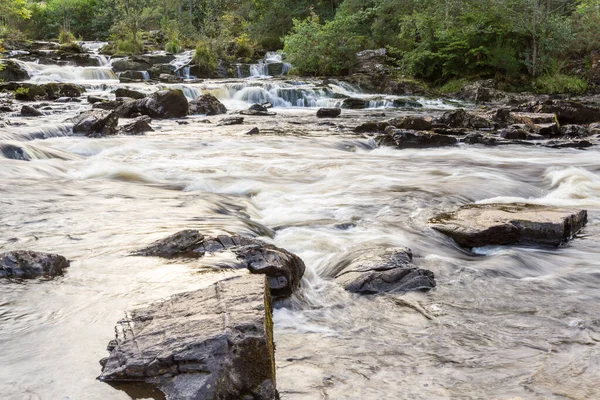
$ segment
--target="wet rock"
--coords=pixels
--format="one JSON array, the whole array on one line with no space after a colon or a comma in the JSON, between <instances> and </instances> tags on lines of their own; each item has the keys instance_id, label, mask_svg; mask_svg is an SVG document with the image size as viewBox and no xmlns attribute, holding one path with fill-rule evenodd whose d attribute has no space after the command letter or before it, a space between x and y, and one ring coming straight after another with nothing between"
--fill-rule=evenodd
<instances>
[{"instance_id":1,"label":"wet rock","mask_svg":"<svg viewBox=\"0 0 600 400\"><path fill-rule=\"evenodd\" d=\"M588 127L583 126L579 125L565 125L560 127L560 134L564 136L575 137L586 137L591 135L591 133Z\"/></svg>"},{"instance_id":2,"label":"wet rock","mask_svg":"<svg viewBox=\"0 0 600 400\"><path fill-rule=\"evenodd\" d=\"M245 135L257 135L261 132L260 131L258 127L253 127L252 129L246 132L245 131Z\"/></svg>"},{"instance_id":3,"label":"wet rock","mask_svg":"<svg viewBox=\"0 0 600 400\"><path fill-rule=\"evenodd\" d=\"M433 228L449 236L457 242L460 246L468 248L496 245L531 245L558 246L573 238L576 233L587 223L587 214L585 210L564 209L530 204L516 203L512 204L473 204L460 207L457 211L441 214L433 218L429 222Z\"/></svg>"},{"instance_id":4,"label":"wet rock","mask_svg":"<svg viewBox=\"0 0 600 400\"><path fill-rule=\"evenodd\" d=\"M219 126L223 126L236 125L243 124L245 118L241 117L237 117L233 116L235 117L229 117L221 119L217 124Z\"/></svg>"},{"instance_id":5,"label":"wet rock","mask_svg":"<svg viewBox=\"0 0 600 400\"><path fill-rule=\"evenodd\" d=\"M490 120L466 111L462 109L446 112L442 116L437 122L452 128L482 129L487 129L492 127L492 124Z\"/></svg>"},{"instance_id":6,"label":"wet rock","mask_svg":"<svg viewBox=\"0 0 600 400\"><path fill-rule=\"evenodd\" d=\"M353 109L363 109L368 107L368 101L363 99L351 98L346 98L342 103L342 108Z\"/></svg>"},{"instance_id":7,"label":"wet rock","mask_svg":"<svg viewBox=\"0 0 600 400\"><path fill-rule=\"evenodd\" d=\"M148 256L157 256L167 258L181 257L196 258L203 257L205 253L229 251L235 254L239 263L236 268L246 268L252 273L267 274L272 295L276 297L288 297L299 285L305 270L305 266L301 259L294 254L256 239L239 236L220 236L213 238L208 238L194 230L186 230L158 241L146 248L134 253L135 255Z\"/></svg>"},{"instance_id":8,"label":"wet rock","mask_svg":"<svg viewBox=\"0 0 600 400\"><path fill-rule=\"evenodd\" d=\"M272 62L268 64L267 65L267 71L268 75L273 76L278 76L283 75L284 68L284 64L281 62Z\"/></svg>"},{"instance_id":9,"label":"wet rock","mask_svg":"<svg viewBox=\"0 0 600 400\"><path fill-rule=\"evenodd\" d=\"M248 109L248 110L253 111L262 112L266 112L268 111L267 107L266 107L261 104L260 104L254 103L256 104L252 104Z\"/></svg>"},{"instance_id":10,"label":"wet rock","mask_svg":"<svg viewBox=\"0 0 600 400\"><path fill-rule=\"evenodd\" d=\"M82 100L77 98L71 97L60 97L54 100L57 103L70 103L75 102L73 103L78 103L82 102Z\"/></svg>"},{"instance_id":11,"label":"wet rock","mask_svg":"<svg viewBox=\"0 0 600 400\"><path fill-rule=\"evenodd\" d=\"M546 146L544 147L557 148L575 148L582 149L590 147L594 146L592 145L594 144L587 140L577 140L575 141L550 141L544 145Z\"/></svg>"},{"instance_id":12,"label":"wet rock","mask_svg":"<svg viewBox=\"0 0 600 400\"><path fill-rule=\"evenodd\" d=\"M536 133L543 136L553 136L560 135L561 132L559 123L554 122L556 123L551 123L539 124L533 125L533 128Z\"/></svg>"},{"instance_id":13,"label":"wet rock","mask_svg":"<svg viewBox=\"0 0 600 400\"><path fill-rule=\"evenodd\" d=\"M73 133L78 134L82 134L89 137L98 137L117 134L118 115L115 111L105 110L90 110L80 114L72 119L73 125Z\"/></svg>"},{"instance_id":14,"label":"wet rock","mask_svg":"<svg viewBox=\"0 0 600 400\"><path fill-rule=\"evenodd\" d=\"M476 132L467 135L463 140L464 143L469 144L481 144L489 146L493 146L498 144L498 139L488 134L484 134Z\"/></svg>"},{"instance_id":15,"label":"wet rock","mask_svg":"<svg viewBox=\"0 0 600 400\"><path fill-rule=\"evenodd\" d=\"M100 103L108 101L106 98L98 96L88 95L87 99L88 103L93 104Z\"/></svg>"},{"instance_id":16,"label":"wet rock","mask_svg":"<svg viewBox=\"0 0 600 400\"><path fill-rule=\"evenodd\" d=\"M205 94L195 99L190 102L190 114L197 114L214 115L223 114L227 113L227 108L214 96L210 94Z\"/></svg>"},{"instance_id":17,"label":"wet rock","mask_svg":"<svg viewBox=\"0 0 600 400\"><path fill-rule=\"evenodd\" d=\"M593 123L588 126L589 131L590 129L590 134L593 135L600 135L600 123Z\"/></svg>"},{"instance_id":18,"label":"wet rock","mask_svg":"<svg viewBox=\"0 0 600 400\"><path fill-rule=\"evenodd\" d=\"M175 295L170 299L130 313L116 327L117 337L108 345L109 357L100 361L103 367L99 380L116 385L127 392L127 385L136 382L145 382L159 388L168 399L188 400L248 399L271 400L278 398L276 390L272 311L268 285L263 277L252 275L246 275L221 281L201 290Z\"/></svg>"},{"instance_id":19,"label":"wet rock","mask_svg":"<svg viewBox=\"0 0 600 400\"><path fill-rule=\"evenodd\" d=\"M338 117L341 113L341 109L339 108L320 108L317 112L317 114L316 114L318 118L331 118Z\"/></svg>"},{"instance_id":20,"label":"wet rock","mask_svg":"<svg viewBox=\"0 0 600 400\"><path fill-rule=\"evenodd\" d=\"M372 294L386 292L403 292L420 290L427 291L436 286L433 272L415 267L412 263L412 251L407 248L393 248L395 249L375 250L371 249L361 254L352 254L348 256L349 260L342 270L336 274L335 280L347 290L351 292L363 294Z\"/></svg>"},{"instance_id":21,"label":"wet rock","mask_svg":"<svg viewBox=\"0 0 600 400\"><path fill-rule=\"evenodd\" d=\"M0 91L13 91L17 100L27 101L44 100L55 100L62 97L76 98L81 96L86 90L81 86L69 83L58 83L36 84L23 82L9 82L7 83L0 83Z\"/></svg>"},{"instance_id":22,"label":"wet rock","mask_svg":"<svg viewBox=\"0 0 600 400\"><path fill-rule=\"evenodd\" d=\"M477 103L482 102L486 103L491 102L500 102L508 99L508 95L504 92L498 89L498 82L493 79L486 80L482 80L470 83L462 87L460 91L456 93L455 97L462 100L472 101Z\"/></svg>"},{"instance_id":23,"label":"wet rock","mask_svg":"<svg viewBox=\"0 0 600 400\"><path fill-rule=\"evenodd\" d=\"M22 65L15 61L6 59L0 61L0 82L11 82L22 81L30 79L29 73L27 71Z\"/></svg>"},{"instance_id":24,"label":"wet rock","mask_svg":"<svg viewBox=\"0 0 600 400\"><path fill-rule=\"evenodd\" d=\"M274 112L262 111L247 109L249 110L243 110L239 112L239 113L243 115L254 116L273 116L278 115Z\"/></svg>"},{"instance_id":25,"label":"wet rock","mask_svg":"<svg viewBox=\"0 0 600 400\"><path fill-rule=\"evenodd\" d=\"M22 116L40 116L44 115L42 112L31 106L27 105L23 105L20 112Z\"/></svg>"},{"instance_id":26,"label":"wet rock","mask_svg":"<svg viewBox=\"0 0 600 400\"><path fill-rule=\"evenodd\" d=\"M146 132L150 132L155 130L150 126L151 118L145 115L136 118L124 125L118 128L118 134L129 135L141 135Z\"/></svg>"},{"instance_id":27,"label":"wet rock","mask_svg":"<svg viewBox=\"0 0 600 400\"><path fill-rule=\"evenodd\" d=\"M358 133L377 132L382 132L389 126L389 122L373 121L367 121L358 126L354 128L354 132Z\"/></svg>"},{"instance_id":28,"label":"wet rock","mask_svg":"<svg viewBox=\"0 0 600 400\"><path fill-rule=\"evenodd\" d=\"M116 72L135 71L147 71L152 65L141 59L137 60L127 59L128 58L122 59L113 60L111 64L112 69Z\"/></svg>"},{"instance_id":29,"label":"wet rock","mask_svg":"<svg viewBox=\"0 0 600 400\"><path fill-rule=\"evenodd\" d=\"M117 88L115 92L115 96L118 98L129 98L137 100L142 99L146 97L146 94L145 94L141 92L125 88Z\"/></svg>"},{"instance_id":30,"label":"wet rock","mask_svg":"<svg viewBox=\"0 0 600 400\"><path fill-rule=\"evenodd\" d=\"M423 108L422 104L416 100L411 99L407 98L400 98L402 99L397 99L393 100L393 103L394 107L401 108Z\"/></svg>"},{"instance_id":31,"label":"wet rock","mask_svg":"<svg viewBox=\"0 0 600 400\"><path fill-rule=\"evenodd\" d=\"M407 116L400 119L392 119L387 123L399 129L403 129L421 131L432 130L432 122L430 118L417 116Z\"/></svg>"},{"instance_id":32,"label":"wet rock","mask_svg":"<svg viewBox=\"0 0 600 400\"><path fill-rule=\"evenodd\" d=\"M596 105L586 104L574 101L566 100L548 100L544 102L533 102L522 105L517 108L518 111L525 111L535 113L551 113L556 114L559 124L574 124L579 125L584 124L588 124L596 122L600 122L600 108Z\"/></svg>"},{"instance_id":33,"label":"wet rock","mask_svg":"<svg viewBox=\"0 0 600 400\"><path fill-rule=\"evenodd\" d=\"M35 252L36 251L12 251L10 252L0 253L0 278L12 278L29 279L39 277L53 277L63 274L65 269L69 267L69 262L65 257L55 254Z\"/></svg>"},{"instance_id":34,"label":"wet rock","mask_svg":"<svg viewBox=\"0 0 600 400\"><path fill-rule=\"evenodd\" d=\"M176 67L170 64L156 64L151 67L148 71L150 78L154 79L158 79L162 74L167 74L171 75L175 73L176 69Z\"/></svg>"},{"instance_id":35,"label":"wet rock","mask_svg":"<svg viewBox=\"0 0 600 400\"><path fill-rule=\"evenodd\" d=\"M172 74L163 73L159 75L158 80L165 83L179 83L183 82L183 78L177 76Z\"/></svg>"},{"instance_id":36,"label":"wet rock","mask_svg":"<svg viewBox=\"0 0 600 400\"><path fill-rule=\"evenodd\" d=\"M29 155L25 151L22 147L16 145L8 144L0 144L0 154L5 158L14 160L25 161L30 161L31 159Z\"/></svg>"},{"instance_id":37,"label":"wet rock","mask_svg":"<svg viewBox=\"0 0 600 400\"><path fill-rule=\"evenodd\" d=\"M138 66L151 65L153 66L157 64L168 64L172 61L175 60L175 56L173 54L165 53L162 54L152 54L136 55L131 57L131 61L139 63Z\"/></svg>"},{"instance_id":38,"label":"wet rock","mask_svg":"<svg viewBox=\"0 0 600 400\"><path fill-rule=\"evenodd\" d=\"M146 115L154 118L163 119L184 117L188 115L189 107L187 99L181 90L177 89L171 89L167 90L161 90L152 94L151 96L133 102L125 103L119 108L120 115L132 116L136 114Z\"/></svg>"},{"instance_id":39,"label":"wet rock","mask_svg":"<svg viewBox=\"0 0 600 400\"><path fill-rule=\"evenodd\" d=\"M121 72L119 75L119 80L121 83L140 82L144 81L145 79L145 75L142 71L126 70L128 71Z\"/></svg>"},{"instance_id":40,"label":"wet rock","mask_svg":"<svg viewBox=\"0 0 600 400\"><path fill-rule=\"evenodd\" d=\"M377 137L376 141L378 145L394 146L401 149L406 148L425 148L457 145L458 141L456 138L431 132L395 129L396 128L390 126L385 129L385 133Z\"/></svg>"}]
</instances>

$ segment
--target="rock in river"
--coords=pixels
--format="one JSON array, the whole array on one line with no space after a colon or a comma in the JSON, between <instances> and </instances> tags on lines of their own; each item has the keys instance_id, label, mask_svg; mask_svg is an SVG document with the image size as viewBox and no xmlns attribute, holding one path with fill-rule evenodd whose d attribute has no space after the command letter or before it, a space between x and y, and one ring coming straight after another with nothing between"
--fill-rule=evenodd
<instances>
[{"instance_id":1,"label":"rock in river","mask_svg":"<svg viewBox=\"0 0 600 400\"><path fill-rule=\"evenodd\" d=\"M269 400L278 398L276 388L271 299L266 278L255 275L245 275L221 281L201 290L176 295L166 301L155 304L145 309L134 311L116 326L117 338L108 345L109 357L101 361L103 368L99 379L127 391L127 383L144 382L157 387L170 399L191 400L244 399Z\"/></svg>"},{"instance_id":2,"label":"rock in river","mask_svg":"<svg viewBox=\"0 0 600 400\"><path fill-rule=\"evenodd\" d=\"M461 246L467 248L479 247L491 245L527 245L558 246L572 238L587 222L587 211L563 209L531 204L515 203L511 204L473 204L460 207L457 211L441 214L429 220L433 228L451 237Z\"/></svg>"},{"instance_id":3,"label":"rock in river","mask_svg":"<svg viewBox=\"0 0 600 400\"><path fill-rule=\"evenodd\" d=\"M227 113L227 108L214 96L210 94L204 94L191 101L189 106L190 110L190 114L197 114L214 115L223 114Z\"/></svg>"},{"instance_id":4,"label":"rock in river","mask_svg":"<svg viewBox=\"0 0 600 400\"><path fill-rule=\"evenodd\" d=\"M52 277L63 274L65 268L68 268L70 263L65 257L55 254L35 252L36 251L12 251L10 252L0 253L0 278L12 278L29 279L42 276L47 277Z\"/></svg>"},{"instance_id":5,"label":"rock in river","mask_svg":"<svg viewBox=\"0 0 600 400\"><path fill-rule=\"evenodd\" d=\"M402 292L419 290L428 291L436 286L433 272L415 267L412 263L412 251L407 248L393 248L391 249L362 251L361 254L351 254L346 258L349 260L342 270L336 274L335 280L347 290L351 292L363 294L371 294L385 292Z\"/></svg>"},{"instance_id":6,"label":"rock in river","mask_svg":"<svg viewBox=\"0 0 600 400\"><path fill-rule=\"evenodd\" d=\"M73 125L73 133L78 134L82 134L90 137L112 135L117 134L118 114L114 111L93 109L82 113L72 119Z\"/></svg>"},{"instance_id":7,"label":"rock in river","mask_svg":"<svg viewBox=\"0 0 600 400\"><path fill-rule=\"evenodd\" d=\"M338 117L341 113L341 109L339 108L319 108L321 109L317 110L317 114L316 114L318 118L331 118Z\"/></svg>"},{"instance_id":8,"label":"rock in river","mask_svg":"<svg viewBox=\"0 0 600 400\"><path fill-rule=\"evenodd\" d=\"M385 133L377 137L376 141L378 145L394 146L401 149L406 148L423 148L447 146L451 146L457 144L458 140L456 138L449 136L426 131L421 131L397 129L391 126L390 126L385 129Z\"/></svg>"},{"instance_id":9,"label":"rock in river","mask_svg":"<svg viewBox=\"0 0 600 400\"><path fill-rule=\"evenodd\" d=\"M181 257L198 258L207 253L230 251L236 255L239 262L238 268L247 268L251 273L267 275L271 292L274 297L289 297L299 285L305 270L305 266L302 260L296 255L285 250L259 240L236 235L232 236L221 235L213 238L206 237L196 230L185 230L153 243L148 247L133 254L144 256L156 256L168 258Z\"/></svg>"}]
</instances>

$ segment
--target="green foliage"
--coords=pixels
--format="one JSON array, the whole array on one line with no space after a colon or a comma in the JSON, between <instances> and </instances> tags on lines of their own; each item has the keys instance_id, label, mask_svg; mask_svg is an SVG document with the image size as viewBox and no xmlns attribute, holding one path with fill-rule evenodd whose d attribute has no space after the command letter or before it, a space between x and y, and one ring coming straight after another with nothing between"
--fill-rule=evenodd
<instances>
[{"instance_id":1,"label":"green foliage","mask_svg":"<svg viewBox=\"0 0 600 400\"><path fill-rule=\"evenodd\" d=\"M75 41L75 37L70 31L66 30L62 27L59 32L58 41L61 44L70 44L74 42Z\"/></svg>"},{"instance_id":2,"label":"green foliage","mask_svg":"<svg viewBox=\"0 0 600 400\"><path fill-rule=\"evenodd\" d=\"M169 52L170 53L177 54L181 52L181 45L178 39L174 38L169 41L165 46L165 51Z\"/></svg>"},{"instance_id":3,"label":"green foliage","mask_svg":"<svg viewBox=\"0 0 600 400\"><path fill-rule=\"evenodd\" d=\"M534 92L541 94L563 94L580 95L586 92L588 88L587 82L577 77L557 73L550 75L543 75L536 79L533 84Z\"/></svg>"},{"instance_id":4,"label":"green foliage","mask_svg":"<svg viewBox=\"0 0 600 400\"><path fill-rule=\"evenodd\" d=\"M193 59L193 63L198 65L202 69L205 71L214 71L217 65L217 61L212 50L209 45L206 41L199 41L196 46L194 55Z\"/></svg>"},{"instance_id":5,"label":"green foliage","mask_svg":"<svg viewBox=\"0 0 600 400\"><path fill-rule=\"evenodd\" d=\"M238 58L251 59L255 52L255 45L245 33L238 37L233 40L233 55Z\"/></svg>"},{"instance_id":6,"label":"green foliage","mask_svg":"<svg viewBox=\"0 0 600 400\"><path fill-rule=\"evenodd\" d=\"M116 50L114 54L116 56L127 56L132 55L139 54L143 53L144 47L142 42L138 39L134 39L132 36L121 39L116 40Z\"/></svg>"},{"instance_id":7,"label":"green foliage","mask_svg":"<svg viewBox=\"0 0 600 400\"><path fill-rule=\"evenodd\" d=\"M447 82L437 90L442 94L450 94L459 92L465 85L469 83L469 79L465 78L460 78L456 79L453 79Z\"/></svg>"}]
</instances>

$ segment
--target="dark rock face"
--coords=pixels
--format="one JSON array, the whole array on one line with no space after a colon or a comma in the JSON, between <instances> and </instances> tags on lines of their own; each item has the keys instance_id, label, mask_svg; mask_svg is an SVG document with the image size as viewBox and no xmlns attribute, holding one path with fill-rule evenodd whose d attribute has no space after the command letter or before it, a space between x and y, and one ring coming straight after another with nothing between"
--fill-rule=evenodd
<instances>
[{"instance_id":1,"label":"dark rock face","mask_svg":"<svg viewBox=\"0 0 600 400\"><path fill-rule=\"evenodd\" d=\"M33 252L35 251L11 251L13 252L0 253L0 278L12 278L29 279L39 277L52 277L63 274L65 269L69 267L69 261L64 257L56 254Z\"/></svg>"},{"instance_id":2,"label":"dark rock face","mask_svg":"<svg viewBox=\"0 0 600 400\"><path fill-rule=\"evenodd\" d=\"M172 89L168 90L162 90L154 93L150 96L139 100L124 103L119 106L117 111L120 116L125 117L130 117L138 115L145 115L154 118L162 119L173 118L179 118L187 116L189 107L187 99L181 90L177 89Z\"/></svg>"},{"instance_id":3,"label":"dark rock face","mask_svg":"<svg viewBox=\"0 0 600 400\"><path fill-rule=\"evenodd\" d=\"M162 82L169 83L178 83L183 82L183 78L177 76L172 74L164 73L162 73L158 76L158 80Z\"/></svg>"},{"instance_id":4,"label":"dark rock face","mask_svg":"<svg viewBox=\"0 0 600 400\"><path fill-rule=\"evenodd\" d=\"M253 127L253 128L246 132L245 131L245 135L256 135L260 134L260 131L258 127Z\"/></svg>"},{"instance_id":5,"label":"dark rock face","mask_svg":"<svg viewBox=\"0 0 600 400\"><path fill-rule=\"evenodd\" d=\"M152 65L144 60L120 59L122 60L115 60L110 64L115 72L134 71L144 71L148 70Z\"/></svg>"},{"instance_id":6,"label":"dark rock face","mask_svg":"<svg viewBox=\"0 0 600 400\"><path fill-rule=\"evenodd\" d=\"M354 132L358 133L375 132L383 132L389 124L388 122L374 121L367 121L358 126L354 128Z\"/></svg>"},{"instance_id":7,"label":"dark rock face","mask_svg":"<svg viewBox=\"0 0 600 400\"><path fill-rule=\"evenodd\" d=\"M146 96L145 94L137 91L125 88L120 88L116 89L115 94L117 98L129 98L138 100L141 99L145 98Z\"/></svg>"},{"instance_id":8,"label":"dark rock face","mask_svg":"<svg viewBox=\"0 0 600 400\"><path fill-rule=\"evenodd\" d=\"M388 122L390 126L391 125L399 129L413 130L420 131L426 131L432 129L432 123L430 119L425 117L413 116L407 116L400 119L393 119Z\"/></svg>"},{"instance_id":9,"label":"dark rock face","mask_svg":"<svg viewBox=\"0 0 600 400\"><path fill-rule=\"evenodd\" d=\"M444 113L438 122L451 128L483 129L489 128L493 127L491 121L466 111L462 109L451 111Z\"/></svg>"},{"instance_id":10,"label":"dark rock face","mask_svg":"<svg viewBox=\"0 0 600 400\"><path fill-rule=\"evenodd\" d=\"M147 116L141 116L134 119L121 127L119 127L118 132L119 134L130 135L142 135L146 132L154 131L154 129L150 126L151 118Z\"/></svg>"},{"instance_id":11,"label":"dark rock face","mask_svg":"<svg viewBox=\"0 0 600 400\"><path fill-rule=\"evenodd\" d=\"M72 119L73 125L73 133L80 134L91 137L113 135L117 133L118 115L115 111L101 110L90 110L80 114Z\"/></svg>"},{"instance_id":12,"label":"dark rock face","mask_svg":"<svg viewBox=\"0 0 600 400\"><path fill-rule=\"evenodd\" d=\"M55 100L62 97L76 98L81 96L85 92L84 88L78 85L67 83L56 83L38 84L9 82L7 83L0 83L0 91L19 91L15 95L15 99L24 101L47 100Z\"/></svg>"},{"instance_id":13,"label":"dark rock face","mask_svg":"<svg viewBox=\"0 0 600 400\"><path fill-rule=\"evenodd\" d=\"M498 83L493 79L486 80L481 80L465 85L455 96L460 99L477 102L497 102L507 100L507 94L497 89Z\"/></svg>"},{"instance_id":14,"label":"dark rock face","mask_svg":"<svg viewBox=\"0 0 600 400\"><path fill-rule=\"evenodd\" d=\"M357 255L351 255L351 261L335 276L335 280L347 290L351 292L363 294L372 294L386 292L403 292L419 290L428 291L436 286L433 271L415 268L412 262L412 251L406 247L380 250L370 250Z\"/></svg>"},{"instance_id":15,"label":"dark rock face","mask_svg":"<svg viewBox=\"0 0 600 400\"><path fill-rule=\"evenodd\" d=\"M108 99L103 97L98 96L88 95L87 99L88 103L93 104L100 103L108 101Z\"/></svg>"},{"instance_id":16,"label":"dark rock face","mask_svg":"<svg viewBox=\"0 0 600 400\"><path fill-rule=\"evenodd\" d=\"M21 115L26 116L42 116L43 114L42 112L31 106L27 105L23 105L21 109Z\"/></svg>"},{"instance_id":17,"label":"dark rock face","mask_svg":"<svg viewBox=\"0 0 600 400\"><path fill-rule=\"evenodd\" d=\"M176 70L175 66L174 66L170 64L154 64L148 71L150 77L154 79L158 79L159 78L161 74L174 74Z\"/></svg>"},{"instance_id":18,"label":"dark rock face","mask_svg":"<svg viewBox=\"0 0 600 400\"><path fill-rule=\"evenodd\" d=\"M256 110L249 109L247 110L243 110L239 112L239 113L243 115L254 116L273 116L278 115L274 112L272 112Z\"/></svg>"},{"instance_id":19,"label":"dark rock face","mask_svg":"<svg viewBox=\"0 0 600 400\"><path fill-rule=\"evenodd\" d=\"M8 159L24 161L30 161L31 159L29 155L25 151L22 147L10 144L0 144L0 154L4 157Z\"/></svg>"},{"instance_id":20,"label":"dark rock face","mask_svg":"<svg viewBox=\"0 0 600 400\"><path fill-rule=\"evenodd\" d=\"M30 78L29 73L18 63L12 60L2 60L0 70L0 81L11 82L27 80Z\"/></svg>"},{"instance_id":21,"label":"dark rock face","mask_svg":"<svg viewBox=\"0 0 600 400\"><path fill-rule=\"evenodd\" d=\"M218 282L204 289L174 296L168 300L131 313L116 326L117 338L108 345L109 357L101 361L103 368L99 380L113 384L125 384L122 388L126 391L126 383L145 382L159 388L168 399L189 400L249 399L262 400L277 399L272 321L272 311L268 287L263 276L245 275Z\"/></svg>"},{"instance_id":22,"label":"dark rock face","mask_svg":"<svg viewBox=\"0 0 600 400\"><path fill-rule=\"evenodd\" d=\"M456 138L431 132L406 130L396 129L392 127L387 127L383 135L378 136L376 139L377 144L380 145L393 146L401 149L406 148L422 148L448 146L456 145L458 141Z\"/></svg>"},{"instance_id":23,"label":"dark rock face","mask_svg":"<svg viewBox=\"0 0 600 400\"><path fill-rule=\"evenodd\" d=\"M346 98L342 103L342 108L353 109L363 109L368 107L368 101L367 101L363 99L351 98Z\"/></svg>"},{"instance_id":24,"label":"dark rock face","mask_svg":"<svg viewBox=\"0 0 600 400\"><path fill-rule=\"evenodd\" d=\"M441 214L429 220L431 227L451 237L462 247L471 248L492 245L514 245L518 244L527 245L558 246L572 238L587 222L587 212L583 210L569 210L530 204L514 203L516 204L475 204L463 206L454 212Z\"/></svg>"},{"instance_id":25,"label":"dark rock face","mask_svg":"<svg viewBox=\"0 0 600 400\"><path fill-rule=\"evenodd\" d=\"M227 113L227 108L214 96L210 94L206 94L201 96L190 102L190 114L197 114L214 115L223 114Z\"/></svg>"},{"instance_id":26,"label":"dark rock face","mask_svg":"<svg viewBox=\"0 0 600 400\"><path fill-rule=\"evenodd\" d=\"M143 256L155 256L167 258L182 257L198 258L210 253L225 251L230 251L235 254L240 262L237 268L247 268L251 273L267 275L273 297L289 297L299 285L305 270L305 266L302 260L296 255L285 250L255 239L238 236L219 236L215 238L208 238L195 230L184 230L159 241L133 254Z\"/></svg>"},{"instance_id":27,"label":"dark rock face","mask_svg":"<svg viewBox=\"0 0 600 400\"><path fill-rule=\"evenodd\" d=\"M316 114L318 118L331 118L338 117L341 113L341 109L339 108L320 108L317 112L317 114Z\"/></svg>"},{"instance_id":28,"label":"dark rock face","mask_svg":"<svg viewBox=\"0 0 600 400\"><path fill-rule=\"evenodd\" d=\"M127 70L125 71L120 73L119 76L119 81L124 83L133 82L139 82L144 81L145 77L143 72L141 71Z\"/></svg>"},{"instance_id":29,"label":"dark rock face","mask_svg":"<svg viewBox=\"0 0 600 400\"><path fill-rule=\"evenodd\" d=\"M565 136L574 137L586 137L591 135L591 133L588 127L583 126L579 125L565 125L560 127L560 131L561 135Z\"/></svg>"},{"instance_id":30,"label":"dark rock face","mask_svg":"<svg viewBox=\"0 0 600 400\"><path fill-rule=\"evenodd\" d=\"M580 103L575 101L561 100L548 100L544 102L534 102L525 104L518 107L518 111L525 111L535 113L552 113L556 114L559 124L588 124L596 122L600 122L600 108L596 105L591 105Z\"/></svg>"},{"instance_id":31,"label":"dark rock face","mask_svg":"<svg viewBox=\"0 0 600 400\"><path fill-rule=\"evenodd\" d=\"M228 117L220 120L217 124L218 126L222 126L235 125L243 124L245 118L241 117Z\"/></svg>"},{"instance_id":32,"label":"dark rock face","mask_svg":"<svg viewBox=\"0 0 600 400\"><path fill-rule=\"evenodd\" d=\"M498 140L494 137L488 134L483 134L476 132L467 135L463 140L464 143L469 144L481 144L491 146L498 144Z\"/></svg>"}]
</instances>

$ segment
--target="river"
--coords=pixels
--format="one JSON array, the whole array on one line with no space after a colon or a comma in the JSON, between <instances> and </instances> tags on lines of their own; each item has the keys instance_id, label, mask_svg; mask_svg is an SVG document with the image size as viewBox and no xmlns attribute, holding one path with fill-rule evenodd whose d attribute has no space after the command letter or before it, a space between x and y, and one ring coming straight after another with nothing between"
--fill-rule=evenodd
<instances>
[{"instance_id":1,"label":"river","mask_svg":"<svg viewBox=\"0 0 600 400\"><path fill-rule=\"evenodd\" d=\"M64 277L48 281L4 282L0 286L0 394L3 399L130 399L126 394L96 380L116 323L125 311L177 293L205 287L226 273L206 273L207 258L194 263L128 256L130 252L181 229L197 229L206 234L239 234L256 236L298 254L308 266L300 292L274 312L278 390L282 399L600 399L600 316L600 156L597 146L584 151L513 145L497 147L467 146L417 150L377 149L370 137L354 134L351 128L373 115L438 114L452 103L421 99L423 109L391 109L389 103L372 103L370 110L347 110L332 123L315 118L316 106L335 104L335 99L312 84L253 77L247 80L203 82L183 86L190 97L200 92L216 92L231 111L249 107L259 93L281 93L281 87L309 86L304 108L282 96L268 98L275 106L276 117L247 117L244 126L215 126L220 117L191 116L183 120L152 121L155 131L142 136L120 136L98 139L71 136L65 119L90 106L85 103L49 104L54 110L41 117L6 116L23 125L0 128L0 142L23 146L31 162L0 158L0 250L28 249L62 254L73 262ZM452 241L429 228L426 221L435 214L470 202L509 202L517 201L588 209L589 224L575 240L555 250L518 247L476 249L475 254L459 249ZM430 292L363 297L347 293L331 279L337 265L357 251L379 246L404 246L412 248L417 266L434 271L438 287ZM89 93L107 95L118 85L153 92L158 86L146 83L122 85L108 76L79 71L68 76L87 85ZM253 136L243 134L256 125L262 134ZM403 305L399 299L417 306L423 313ZM354 90L341 82L338 91Z\"/></svg>"}]
</instances>

